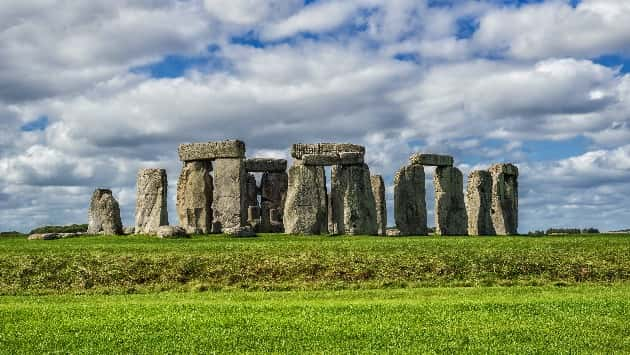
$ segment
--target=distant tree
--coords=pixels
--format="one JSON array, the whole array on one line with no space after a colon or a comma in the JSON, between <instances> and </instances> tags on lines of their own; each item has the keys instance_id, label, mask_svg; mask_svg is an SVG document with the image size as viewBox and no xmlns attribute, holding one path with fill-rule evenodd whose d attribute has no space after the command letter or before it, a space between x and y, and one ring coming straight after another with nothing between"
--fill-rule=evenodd
<instances>
[{"instance_id":1,"label":"distant tree","mask_svg":"<svg viewBox=\"0 0 630 355\"><path fill-rule=\"evenodd\" d=\"M51 233L68 233L87 232L88 226L87 224L71 224L73 225L59 226L44 226L36 228L30 231L30 234Z\"/></svg>"},{"instance_id":2,"label":"distant tree","mask_svg":"<svg viewBox=\"0 0 630 355\"><path fill-rule=\"evenodd\" d=\"M25 235L21 233L16 231L3 231L5 232L0 232L0 237L17 236L21 236Z\"/></svg>"},{"instance_id":3,"label":"distant tree","mask_svg":"<svg viewBox=\"0 0 630 355\"><path fill-rule=\"evenodd\" d=\"M590 227L592 228L586 228L582 230L582 234L598 234L601 232L596 228Z\"/></svg>"}]
</instances>

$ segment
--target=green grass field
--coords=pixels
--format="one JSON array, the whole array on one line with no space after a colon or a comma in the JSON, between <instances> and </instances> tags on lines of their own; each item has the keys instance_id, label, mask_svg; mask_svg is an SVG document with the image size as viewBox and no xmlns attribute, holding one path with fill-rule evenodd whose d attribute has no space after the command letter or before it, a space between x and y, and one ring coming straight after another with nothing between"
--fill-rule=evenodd
<instances>
[{"instance_id":1,"label":"green grass field","mask_svg":"<svg viewBox=\"0 0 630 355\"><path fill-rule=\"evenodd\" d=\"M235 239L222 236L199 236L186 240L162 240L141 236L104 236L48 241L30 241L16 237L0 238L0 353L68 352L73 353L242 353L246 352L317 353L448 353L630 353L630 235L599 235L572 237L411 237L399 238L369 237L303 237L267 235L258 238Z\"/></svg>"}]
</instances>

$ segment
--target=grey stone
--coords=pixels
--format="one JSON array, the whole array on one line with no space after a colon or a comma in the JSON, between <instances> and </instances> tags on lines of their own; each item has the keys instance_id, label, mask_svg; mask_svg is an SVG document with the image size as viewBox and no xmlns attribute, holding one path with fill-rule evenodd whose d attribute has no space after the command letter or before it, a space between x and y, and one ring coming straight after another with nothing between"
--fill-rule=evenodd
<instances>
[{"instance_id":1,"label":"grey stone","mask_svg":"<svg viewBox=\"0 0 630 355\"><path fill-rule=\"evenodd\" d=\"M246 203L245 201L247 207L254 206L259 206L258 199L258 188L255 176L252 174L247 174L246 185L245 183L246 188L245 195Z\"/></svg>"},{"instance_id":2,"label":"grey stone","mask_svg":"<svg viewBox=\"0 0 630 355\"><path fill-rule=\"evenodd\" d=\"M492 176L492 204L491 213L494 229L497 235L513 235L518 234L518 168L512 164L495 164L489 170Z\"/></svg>"},{"instance_id":3,"label":"grey stone","mask_svg":"<svg viewBox=\"0 0 630 355\"><path fill-rule=\"evenodd\" d=\"M165 169L139 169L137 176L137 188L135 222L137 233L142 234L154 234L160 226L168 225L167 194L167 177Z\"/></svg>"},{"instance_id":4,"label":"grey stone","mask_svg":"<svg viewBox=\"0 0 630 355\"><path fill-rule=\"evenodd\" d=\"M255 233L251 226L236 226L234 227L224 228L224 233L227 235L235 237L253 237L257 235Z\"/></svg>"},{"instance_id":5,"label":"grey stone","mask_svg":"<svg viewBox=\"0 0 630 355\"><path fill-rule=\"evenodd\" d=\"M435 198L435 211L436 235L467 235L467 217L463 189L463 174L457 167L450 167L440 166L436 168L434 176Z\"/></svg>"},{"instance_id":6,"label":"grey stone","mask_svg":"<svg viewBox=\"0 0 630 355\"><path fill-rule=\"evenodd\" d=\"M212 167L210 161L193 161L189 162L185 162L178 181L177 190L177 211L180 224L189 234L206 234L211 232L212 226L212 210L213 188L213 180L210 174Z\"/></svg>"},{"instance_id":7,"label":"grey stone","mask_svg":"<svg viewBox=\"0 0 630 355\"><path fill-rule=\"evenodd\" d=\"M342 153L351 152L359 153L363 156L365 152L365 148L362 146L353 144L345 143L328 143L306 144L293 144L291 148L291 156L296 159L302 159L304 154L316 154L314 155L330 153L338 154Z\"/></svg>"},{"instance_id":8,"label":"grey stone","mask_svg":"<svg viewBox=\"0 0 630 355\"><path fill-rule=\"evenodd\" d=\"M283 232L284 228L283 223L284 207L286 199L288 186L288 176L286 172L267 172L262 175L261 182L261 232L276 233Z\"/></svg>"},{"instance_id":9,"label":"grey stone","mask_svg":"<svg viewBox=\"0 0 630 355\"><path fill-rule=\"evenodd\" d=\"M157 229L156 233L159 238L168 239L183 238L185 238L189 237L186 231L187 230L182 227L178 226L161 226Z\"/></svg>"},{"instance_id":10,"label":"grey stone","mask_svg":"<svg viewBox=\"0 0 630 355\"><path fill-rule=\"evenodd\" d=\"M427 221L425 179L424 166L416 164L413 165L403 166L396 174L394 178L394 202L395 206L394 210L396 225L402 235L427 235Z\"/></svg>"},{"instance_id":11,"label":"grey stone","mask_svg":"<svg viewBox=\"0 0 630 355\"><path fill-rule=\"evenodd\" d=\"M284 220L285 233L290 234L318 234L327 233L327 197L325 171L323 167L318 166L294 165L289 168L288 179L288 188L284 211Z\"/></svg>"},{"instance_id":12,"label":"grey stone","mask_svg":"<svg viewBox=\"0 0 630 355\"><path fill-rule=\"evenodd\" d=\"M248 172L286 172L287 168L287 160L283 159L263 158L251 158L245 160L245 167Z\"/></svg>"},{"instance_id":13,"label":"grey stone","mask_svg":"<svg viewBox=\"0 0 630 355\"><path fill-rule=\"evenodd\" d=\"M376 212L375 201L371 185L369 168L365 163L363 165L338 165L332 167L330 205L333 209L328 212L332 215L333 229L334 234L361 235L377 235Z\"/></svg>"},{"instance_id":14,"label":"grey stone","mask_svg":"<svg viewBox=\"0 0 630 355\"><path fill-rule=\"evenodd\" d=\"M381 175L374 175L370 177L372 190L374 196L376 212L377 235L385 235L386 231L387 223L387 215L386 204L385 185L383 179Z\"/></svg>"},{"instance_id":15,"label":"grey stone","mask_svg":"<svg viewBox=\"0 0 630 355\"><path fill-rule=\"evenodd\" d=\"M180 161L211 160L225 158L244 158L245 154L245 145L242 141L236 140L226 140L217 142L197 143L181 144L178 150Z\"/></svg>"},{"instance_id":16,"label":"grey stone","mask_svg":"<svg viewBox=\"0 0 630 355\"><path fill-rule=\"evenodd\" d=\"M444 155L430 154L426 154L418 153L411 156L409 160L411 165L416 164L427 166L452 166L454 160L452 156Z\"/></svg>"},{"instance_id":17,"label":"grey stone","mask_svg":"<svg viewBox=\"0 0 630 355\"><path fill-rule=\"evenodd\" d=\"M60 235L57 233L42 233L40 234L33 234L29 235L27 239L30 240L52 240L59 239Z\"/></svg>"},{"instance_id":18,"label":"grey stone","mask_svg":"<svg viewBox=\"0 0 630 355\"><path fill-rule=\"evenodd\" d=\"M402 234L400 230L398 229L387 229L385 233L386 236L401 236Z\"/></svg>"},{"instance_id":19,"label":"grey stone","mask_svg":"<svg viewBox=\"0 0 630 355\"><path fill-rule=\"evenodd\" d=\"M495 234L491 216L492 194L492 175L487 171L473 171L468 175L468 180L466 196L466 205L468 220L468 235L493 235Z\"/></svg>"},{"instance_id":20,"label":"grey stone","mask_svg":"<svg viewBox=\"0 0 630 355\"><path fill-rule=\"evenodd\" d=\"M126 235L131 235L135 234L135 226L127 226L123 228L123 234Z\"/></svg>"},{"instance_id":21,"label":"grey stone","mask_svg":"<svg viewBox=\"0 0 630 355\"><path fill-rule=\"evenodd\" d=\"M112 191L108 189L96 189L92 196L88 213L88 234L97 234L101 233L111 235L119 235L123 233L119 205L113 196Z\"/></svg>"},{"instance_id":22,"label":"grey stone","mask_svg":"<svg viewBox=\"0 0 630 355\"><path fill-rule=\"evenodd\" d=\"M247 174L244 165L244 159L218 159L214 161L214 190L213 211L214 215L212 232L218 233L224 231L225 228L232 228L246 225L247 214L246 197L245 195Z\"/></svg>"},{"instance_id":23,"label":"grey stone","mask_svg":"<svg viewBox=\"0 0 630 355\"><path fill-rule=\"evenodd\" d=\"M346 152L342 153L333 153L311 154L306 154L302 155L302 159L296 161L297 164L310 165L321 166L344 165L360 165L364 163L364 157L363 153L355 152Z\"/></svg>"}]
</instances>

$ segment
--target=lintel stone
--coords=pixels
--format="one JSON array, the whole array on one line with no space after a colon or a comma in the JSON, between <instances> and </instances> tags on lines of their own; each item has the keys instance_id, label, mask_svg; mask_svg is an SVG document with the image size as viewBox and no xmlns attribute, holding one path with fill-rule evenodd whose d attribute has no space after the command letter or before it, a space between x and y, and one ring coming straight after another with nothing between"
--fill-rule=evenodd
<instances>
[{"instance_id":1,"label":"lintel stone","mask_svg":"<svg viewBox=\"0 0 630 355\"><path fill-rule=\"evenodd\" d=\"M287 168L287 160L283 159L263 158L251 158L245 160L245 169L249 172L285 172Z\"/></svg>"},{"instance_id":2,"label":"lintel stone","mask_svg":"<svg viewBox=\"0 0 630 355\"><path fill-rule=\"evenodd\" d=\"M416 164L427 166L453 166L454 160L452 156L445 155L417 153L411 156L409 160L411 165Z\"/></svg>"},{"instance_id":3,"label":"lintel stone","mask_svg":"<svg viewBox=\"0 0 630 355\"><path fill-rule=\"evenodd\" d=\"M211 160L225 158L244 158L245 154L245 143L239 140L227 140L223 141L202 143L197 143L181 144L178 150L180 161Z\"/></svg>"},{"instance_id":4,"label":"lintel stone","mask_svg":"<svg viewBox=\"0 0 630 355\"><path fill-rule=\"evenodd\" d=\"M365 152L365 147L359 145L346 143L327 143L305 144L299 143L297 144L293 144L291 150L291 156L296 159L303 159L303 156L307 154L322 154L331 153L338 154L348 152L361 153L363 156Z\"/></svg>"},{"instance_id":5,"label":"lintel stone","mask_svg":"<svg viewBox=\"0 0 630 355\"><path fill-rule=\"evenodd\" d=\"M364 162L364 154L359 152L344 152L340 153L333 153L311 154L306 154L302 155L302 159L295 162L298 164L316 166L345 165L362 165Z\"/></svg>"}]
</instances>

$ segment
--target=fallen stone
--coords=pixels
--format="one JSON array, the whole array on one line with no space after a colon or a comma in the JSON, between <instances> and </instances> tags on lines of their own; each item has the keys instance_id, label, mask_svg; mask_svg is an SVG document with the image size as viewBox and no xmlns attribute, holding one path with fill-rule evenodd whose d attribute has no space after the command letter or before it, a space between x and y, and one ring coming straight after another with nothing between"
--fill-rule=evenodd
<instances>
[{"instance_id":1,"label":"fallen stone","mask_svg":"<svg viewBox=\"0 0 630 355\"><path fill-rule=\"evenodd\" d=\"M287 160L283 159L263 158L251 158L245 160L245 169L249 172L286 172L287 168Z\"/></svg>"},{"instance_id":2,"label":"fallen stone","mask_svg":"<svg viewBox=\"0 0 630 355\"><path fill-rule=\"evenodd\" d=\"M440 166L436 168L434 176L435 198L435 211L436 235L467 235L467 216L463 191L463 177L462 172L457 168Z\"/></svg>"},{"instance_id":3,"label":"fallen stone","mask_svg":"<svg viewBox=\"0 0 630 355\"><path fill-rule=\"evenodd\" d=\"M257 235L255 233L251 226L238 226L236 227L225 228L224 231L225 234L234 237L253 237Z\"/></svg>"},{"instance_id":4,"label":"fallen stone","mask_svg":"<svg viewBox=\"0 0 630 355\"><path fill-rule=\"evenodd\" d=\"M40 234L33 234L29 235L27 239L30 240L52 240L59 239L60 237L58 233L42 233Z\"/></svg>"},{"instance_id":5,"label":"fallen stone","mask_svg":"<svg viewBox=\"0 0 630 355\"><path fill-rule=\"evenodd\" d=\"M409 160L411 165L417 164L427 166L452 166L454 161L453 157L448 155L426 154L418 153L411 156Z\"/></svg>"},{"instance_id":6,"label":"fallen stone","mask_svg":"<svg viewBox=\"0 0 630 355\"><path fill-rule=\"evenodd\" d=\"M309 154L313 154L315 155L331 153L338 154L348 152L352 152L359 153L363 156L365 152L365 148L359 145L344 143L328 143L306 144L302 144L293 144L291 150L291 156L296 159L302 159L304 155Z\"/></svg>"},{"instance_id":7,"label":"fallen stone","mask_svg":"<svg viewBox=\"0 0 630 355\"><path fill-rule=\"evenodd\" d=\"M111 235L119 235L123 233L119 205L113 196L112 191L108 189L96 189L92 196L88 213L88 234L97 234L101 233Z\"/></svg>"},{"instance_id":8,"label":"fallen stone","mask_svg":"<svg viewBox=\"0 0 630 355\"><path fill-rule=\"evenodd\" d=\"M210 160L229 158L245 158L245 145L242 141L236 140L226 140L217 142L197 143L181 144L178 149L180 161Z\"/></svg>"},{"instance_id":9,"label":"fallen stone","mask_svg":"<svg viewBox=\"0 0 630 355\"><path fill-rule=\"evenodd\" d=\"M214 161L214 178L213 223L212 232L217 233L224 232L225 228L233 228L243 226L246 224L247 215L246 196L245 197L247 174L245 168L243 159L218 159Z\"/></svg>"},{"instance_id":10,"label":"fallen stone","mask_svg":"<svg viewBox=\"0 0 630 355\"><path fill-rule=\"evenodd\" d=\"M386 236L402 236L402 234L400 230L398 229L387 229L385 233Z\"/></svg>"},{"instance_id":11,"label":"fallen stone","mask_svg":"<svg viewBox=\"0 0 630 355\"><path fill-rule=\"evenodd\" d=\"M58 237L61 239L65 239L78 237L83 235L86 233L78 232L70 232L68 233L58 233Z\"/></svg>"},{"instance_id":12,"label":"fallen stone","mask_svg":"<svg viewBox=\"0 0 630 355\"><path fill-rule=\"evenodd\" d=\"M139 169L137 176L137 187L135 221L136 230L141 234L154 234L160 226L168 225L167 192L167 177L165 169Z\"/></svg>"},{"instance_id":13,"label":"fallen stone","mask_svg":"<svg viewBox=\"0 0 630 355\"><path fill-rule=\"evenodd\" d=\"M477 171L473 171L469 174L466 195L466 205L468 220L468 235L495 235L491 216L492 194L492 175L487 171Z\"/></svg>"},{"instance_id":14,"label":"fallen stone","mask_svg":"<svg viewBox=\"0 0 630 355\"><path fill-rule=\"evenodd\" d=\"M376 212L377 235L385 235L386 232L387 220L386 199L385 194L385 185L383 179L381 175L374 175L370 177L372 191L374 196Z\"/></svg>"},{"instance_id":15,"label":"fallen stone","mask_svg":"<svg viewBox=\"0 0 630 355\"><path fill-rule=\"evenodd\" d=\"M288 187L284 212L284 226L286 234L300 234L307 235L327 233L327 197L325 171L323 167L318 166L294 165L289 168L288 179Z\"/></svg>"},{"instance_id":16,"label":"fallen stone","mask_svg":"<svg viewBox=\"0 0 630 355\"><path fill-rule=\"evenodd\" d=\"M186 231L187 230L182 227L178 226L161 226L157 229L156 233L159 238L168 239L183 238L187 238L189 237Z\"/></svg>"},{"instance_id":17,"label":"fallen stone","mask_svg":"<svg viewBox=\"0 0 630 355\"><path fill-rule=\"evenodd\" d=\"M178 181L177 190L177 211L180 223L187 233L194 234L207 234L211 232L212 228L212 219L213 181L210 175L212 168L210 161L193 161L189 162L185 162Z\"/></svg>"},{"instance_id":18,"label":"fallen stone","mask_svg":"<svg viewBox=\"0 0 630 355\"><path fill-rule=\"evenodd\" d=\"M331 195L330 195L332 211L329 211L332 215L334 234L361 235L376 235L377 232L375 199L372 190L370 179L370 173L367 164L361 165L341 165L333 166L331 180Z\"/></svg>"},{"instance_id":19,"label":"fallen stone","mask_svg":"<svg viewBox=\"0 0 630 355\"><path fill-rule=\"evenodd\" d=\"M396 174L394 178L394 210L396 225L401 235L427 235L427 214L425 196L426 198L424 166L416 164L402 167Z\"/></svg>"},{"instance_id":20,"label":"fallen stone","mask_svg":"<svg viewBox=\"0 0 630 355\"><path fill-rule=\"evenodd\" d=\"M494 230L497 235L514 235L518 234L518 168L512 164L495 164L488 170L492 176L492 204L491 213Z\"/></svg>"}]
</instances>

